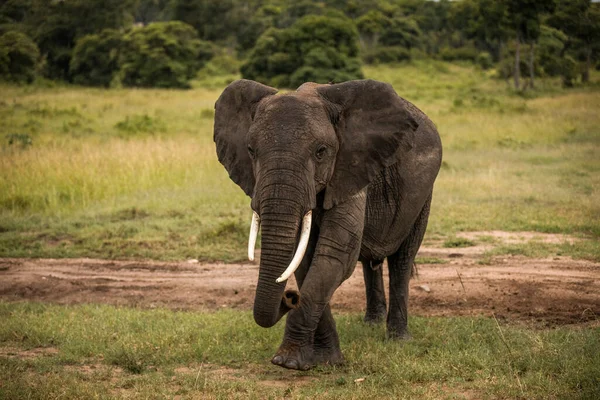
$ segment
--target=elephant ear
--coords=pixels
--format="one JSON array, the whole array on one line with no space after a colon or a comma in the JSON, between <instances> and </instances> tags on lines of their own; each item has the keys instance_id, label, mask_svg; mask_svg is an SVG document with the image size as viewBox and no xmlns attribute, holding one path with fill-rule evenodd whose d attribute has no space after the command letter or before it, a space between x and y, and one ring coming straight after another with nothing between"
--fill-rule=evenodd
<instances>
[{"instance_id":1,"label":"elephant ear","mask_svg":"<svg viewBox=\"0 0 600 400\"><path fill-rule=\"evenodd\" d=\"M325 190L324 208L328 209L354 195L365 187L385 168L399 161L403 153L411 149L414 136L419 124L412 111L412 105L398 96L391 85L373 80L358 80L344 83L318 87L317 91L324 100L333 122L340 143L333 174Z\"/></svg>"},{"instance_id":2,"label":"elephant ear","mask_svg":"<svg viewBox=\"0 0 600 400\"><path fill-rule=\"evenodd\" d=\"M274 95L278 90L250 80L236 80L227 86L215 104L214 137L218 158L228 172L231 179L244 190L248 196L252 196L255 180L253 173L252 164L247 148L247 134L253 119L256 107L261 100L267 96Z\"/></svg>"}]
</instances>

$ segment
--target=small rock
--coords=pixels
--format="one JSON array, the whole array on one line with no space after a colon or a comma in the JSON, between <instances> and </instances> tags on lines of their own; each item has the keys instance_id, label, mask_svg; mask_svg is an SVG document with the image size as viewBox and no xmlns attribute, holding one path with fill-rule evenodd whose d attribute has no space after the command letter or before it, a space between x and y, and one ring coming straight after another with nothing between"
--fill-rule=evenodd
<instances>
[{"instance_id":1,"label":"small rock","mask_svg":"<svg viewBox=\"0 0 600 400\"><path fill-rule=\"evenodd\" d=\"M197 259L191 259L187 260L187 263L190 264L195 264L199 263L199 260Z\"/></svg>"},{"instance_id":2,"label":"small rock","mask_svg":"<svg viewBox=\"0 0 600 400\"><path fill-rule=\"evenodd\" d=\"M365 381L365 378L358 378L354 380L354 383L358 383L357 384L361 383Z\"/></svg>"},{"instance_id":3,"label":"small rock","mask_svg":"<svg viewBox=\"0 0 600 400\"><path fill-rule=\"evenodd\" d=\"M431 290L430 287L426 284L422 284L424 285L419 285L418 288L428 293L432 291Z\"/></svg>"}]
</instances>

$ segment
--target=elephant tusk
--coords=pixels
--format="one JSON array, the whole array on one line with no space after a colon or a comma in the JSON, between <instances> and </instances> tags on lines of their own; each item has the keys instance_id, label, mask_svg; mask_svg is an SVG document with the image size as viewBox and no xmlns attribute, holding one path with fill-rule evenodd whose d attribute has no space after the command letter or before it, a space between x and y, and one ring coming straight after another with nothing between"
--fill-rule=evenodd
<instances>
[{"instance_id":1,"label":"elephant tusk","mask_svg":"<svg viewBox=\"0 0 600 400\"><path fill-rule=\"evenodd\" d=\"M275 281L279 283L286 281L295 271L299 266L305 254L308 244L310 233L312 221L312 209L304 217L302 223L301 231L301 235L297 250L290 264L280 277Z\"/></svg>"},{"instance_id":2,"label":"elephant tusk","mask_svg":"<svg viewBox=\"0 0 600 400\"><path fill-rule=\"evenodd\" d=\"M260 218L256 212L253 212L249 238L248 245L248 258L250 261L254 261L254 254L256 241L258 233L260 226Z\"/></svg>"}]
</instances>

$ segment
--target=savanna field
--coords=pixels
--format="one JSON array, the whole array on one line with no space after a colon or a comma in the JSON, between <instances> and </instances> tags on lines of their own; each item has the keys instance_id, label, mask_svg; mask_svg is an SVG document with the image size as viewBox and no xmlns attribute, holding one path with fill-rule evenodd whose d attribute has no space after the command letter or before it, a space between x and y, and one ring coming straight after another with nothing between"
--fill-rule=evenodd
<instances>
[{"instance_id":1,"label":"savanna field","mask_svg":"<svg viewBox=\"0 0 600 400\"><path fill-rule=\"evenodd\" d=\"M268 363L282 337L283 323L268 331L255 325L249 308L214 310L182 310L178 307L120 306L101 304L62 305L30 301L0 301L0 398L375 398L600 398L600 327L597 314L580 323L542 325L533 321L497 320L490 312L480 316L413 316L410 321L413 340L403 343L385 341L385 327L363 324L362 313L334 311L347 364L341 367L319 367L308 372L291 372ZM244 260L251 214L248 197L231 181L216 157L212 135L214 103L232 76L195 81L191 90L126 89L93 89L70 86L0 86L0 256L4 258L89 258L111 260L199 261L236 263ZM437 125L444 147L444 161L435 188L431 215L424 245L441 244L445 249L487 246L474 265L484 270L498 258L582 260L597 275L600 258L600 75L594 70L589 85L563 90L559 80L539 79L535 90L515 93L508 84L471 65L416 60L406 64L364 67L366 77L391 83L399 95L421 108ZM526 241L501 241L489 232L531 232ZM441 260L421 255L417 262L435 264ZM540 240L546 234L556 235L560 240Z\"/></svg>"}]
</instances>

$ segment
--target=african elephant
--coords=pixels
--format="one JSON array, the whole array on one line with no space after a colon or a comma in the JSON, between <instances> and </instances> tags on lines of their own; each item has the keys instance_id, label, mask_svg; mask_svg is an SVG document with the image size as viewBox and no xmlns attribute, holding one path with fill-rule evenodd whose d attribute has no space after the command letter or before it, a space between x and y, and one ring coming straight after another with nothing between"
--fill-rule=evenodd
<instances>
[{"instance_id":1,"label":"african elephant","mask_svg":"<svg viewBox=\"0 0 600 400\"><path fill-rule=\"evenodd\" d=\"M407 315L408 285L415 256L423 238L429 214L433 185L441 164L441 142L435 125L414 105L398 96L390 85L372 80L362 80L326 85L305 83L294 92L278 95L276 89L248 80L238 80L228 86L216 102L214 137L218 157L232 179L250 197L253 214L248 256L253 260L254 246L259 227L262 231L262 251L253 312L256 323L263 327L272 327L288 311L283 341L272 360L274 364L287 368L305 370L318 363L335 364L343 362L336 326L328 302L340 284L351 275L359 259L363 264L367 295L366 320L379 320L386 314L386 306L380 265L387 256L390 276L387 330L389 338L407 338ZM294 272L300 292L285 291L285 281Z\"/></svg>"}]
</instances>

